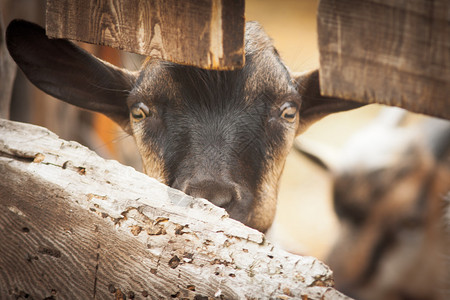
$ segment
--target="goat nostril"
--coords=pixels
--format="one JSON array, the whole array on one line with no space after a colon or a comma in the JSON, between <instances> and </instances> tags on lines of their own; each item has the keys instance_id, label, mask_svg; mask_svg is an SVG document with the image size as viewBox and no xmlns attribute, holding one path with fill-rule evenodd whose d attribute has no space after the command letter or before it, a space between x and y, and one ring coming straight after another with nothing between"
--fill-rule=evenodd
<instances>
[{"instance_id":1,"label":"goat nostril","mask_svg":"<svg viewBox=\"0 0 450 300\"><path fill-rule=\"evenodd\" d=\"M199 198L203 198L220 207L225 207L231 203L236 197L236 191L232 184L230 185L214 181L209 180L193 183L189 183L184 190L185 193L193 197Z\"/></svg>"}]
</instances>

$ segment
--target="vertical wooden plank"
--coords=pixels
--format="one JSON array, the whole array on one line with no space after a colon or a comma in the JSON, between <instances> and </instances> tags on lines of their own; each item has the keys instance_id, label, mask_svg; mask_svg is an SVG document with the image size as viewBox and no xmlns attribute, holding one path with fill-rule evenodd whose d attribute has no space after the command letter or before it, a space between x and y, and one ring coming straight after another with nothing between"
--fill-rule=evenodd
<instances>
[{"instance_id":1,"label":"vertical wooden plank","mask_svg":"<svg viewBox=\"0 0 450 300\"><path fill-rule=\"evenodd\" d=\"M7 50L5 40L5 28L3 22L2 11L0 7L0 118L8 119L10 114L10 107L13 85L14 80L16 72L16 66L14 62L10 56Z\"/></svg>"},{"instance_id":2,"label":"vertical wooden plank","mask_svg":"<svg viewBox=\"0 0 450 300\"><path fill-rule=\"evenodd\" d=\"M413 111L450 119L449 97L450 93L450 2L446 0L416 0L412 1L394 0L322 0L319 6L318 21L321 91L324 95L341 97L368 103L379 103L402 107Z\"/></svg>"},{"instance_id":3,"label":"vertical wooden plank","mask_svg":"<svg viewBox=\"0 0 450 300\"><path fill-rule=\"evenodd\" d=\"M56 38L65 38L114 47L119 49L160 58L179 63L213 69L231 69L243 66L244 56L244 0L192 0L188 1L168 0L81 0L77 1L65 0L47 0L47 35Z\"/></svg>"}]
</instances>

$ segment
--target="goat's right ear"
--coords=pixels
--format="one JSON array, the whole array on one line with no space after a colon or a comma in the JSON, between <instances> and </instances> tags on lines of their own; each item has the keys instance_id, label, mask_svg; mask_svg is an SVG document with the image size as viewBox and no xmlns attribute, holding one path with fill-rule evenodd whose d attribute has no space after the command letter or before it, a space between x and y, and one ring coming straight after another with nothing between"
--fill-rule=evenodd
<instances>
[{"instance_id":1,"label":"goat's right ear","mask_svg":"<svg viewBox=\"0 0 450 300\"><path fill-rule=\"evenodd\" d=\"M300 122L297 134L304 132L311 124L332 113L349 110L361 107L366 104L353 101L330 97L323 96L320 94L319 75L318 69L313 71L299 74L293 76L294 81L296 82L298 91L302 97L302 101L300 109Z\"/></svg>"},{"instance_id":2,"label":"goat's right ear","mask_svg":"<svg viewBox=\"0 0 450 300\"><path fill-rule=\"evenodd\" d=\"M136 80L136 74L114 66L97 58L65 39L48 39L43 28L35 24L21 20L13 20L7 28L6 37L8 50L15 61L32 83L45 92L68 103L90 110L102 113L114 120L126 130L129 122L129 113L126 99Z\"/></svg>"}]
</instances>

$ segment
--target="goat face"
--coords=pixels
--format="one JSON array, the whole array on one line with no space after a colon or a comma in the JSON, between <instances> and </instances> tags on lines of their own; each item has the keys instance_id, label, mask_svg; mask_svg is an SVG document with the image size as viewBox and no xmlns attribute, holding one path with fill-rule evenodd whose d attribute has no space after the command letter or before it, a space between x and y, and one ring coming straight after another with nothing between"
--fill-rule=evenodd
<instances>
[{"instance_id":1,"label":"goat face","mask_svg":"<svg viewBox=\"0 0 450 300\"><path fill-rule=\"evenodd\" d=\"M193 196L205 198L217 205L225 208L232 217L259 229L265 229L270 225L275 209L278 182L285 160L298 126L298 110L301 98L287 71L271 47L267 46L259 50L247 51L246 64L243 69L231 71L212 71L155 60L146 61L138 80L139 84L131 91L128 102L131 112L131 130L143 157L146 173Z\"/></svg>"},{"instance_id":2,"label":"goat face","mask_svg":"<svg viewBox=\"0 0 450 300\"><path fill-rule=\"evenodd\" d=\"M317 72L293 77L281 61L269 38L257 23L247 23L245 37L246 63L242 69L230 71L215 71L180 65L148 57L139 72L134 73L115 67L96 58L66 40L47 38L42 28L24 21L13 21L7 29L7 43L9 51L19 66L33 83L47 93L69 103L91 110L103 113L120 124L125 131L134 136L141 154L146 173L162 182L196 197L202 197L226 209L231 217L262 231L267 230L273 220L275 213L278 183L287 154L295 137L311 123L329 113L359 107L357 103L321 97L319 93Z\"/></svg>"}]
</instances>

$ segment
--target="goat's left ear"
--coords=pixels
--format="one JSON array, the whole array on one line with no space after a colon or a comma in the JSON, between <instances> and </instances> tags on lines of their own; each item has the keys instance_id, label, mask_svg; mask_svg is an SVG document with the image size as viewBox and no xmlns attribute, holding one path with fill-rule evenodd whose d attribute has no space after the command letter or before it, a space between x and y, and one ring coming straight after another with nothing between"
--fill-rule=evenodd
<instances>
[{"instance_id":1,"label":"goat's left ear","mask_svg":"<svg viewBox=\"0 0 450 300\"><path fill-rule=\"evenodd\" d=\"M311 124L332 113L349 110L361 107L365 104L349 100L343 100L343 99L327 97L320 94L319 77L318 69L313 71L292 76L294 80L297 84L298 90L302 98L302 101L299 114L299 122L300 122L297 134L304 132Z\"/></svg>"},{"instance_id":2,"label":"goat's left ear","mask_svg":"<svg viewBox=\"0 0 450 300\"><path fill-rule=\"evenodd\" d=\"M127 104L127 97L133 87L138 74L114 66L95 57L66 39L51 39L47 37L44 29L38 25L22 20L13 20L8 27L6 33L6 41L9 52L19 67L33 84L45 92L63 101L82 108L102 113L111 118L129 132L129 110Z\"/></svg>"}]
</instances>

